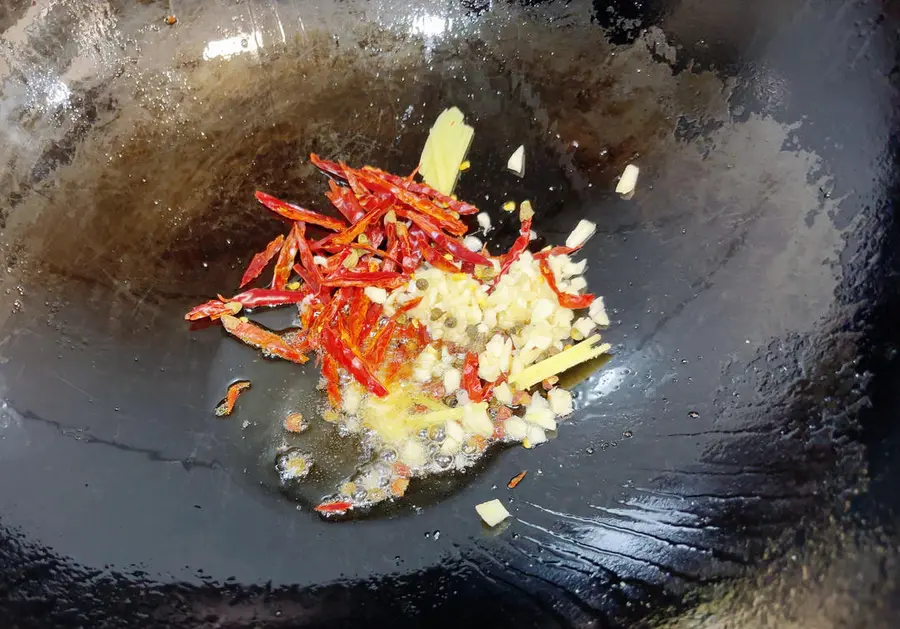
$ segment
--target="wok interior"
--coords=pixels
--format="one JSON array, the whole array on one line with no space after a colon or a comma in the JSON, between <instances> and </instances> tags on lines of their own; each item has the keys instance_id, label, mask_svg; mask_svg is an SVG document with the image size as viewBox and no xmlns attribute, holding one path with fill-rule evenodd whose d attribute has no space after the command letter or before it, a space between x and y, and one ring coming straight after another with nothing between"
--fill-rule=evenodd
<instances>
[{"instance_id":1,"label":"wok interior","mask_svg":"<svg viewBox=\"0 0 900 629\"><path fill-rule=\"evenodd\" d=\"M7 43L4 91L3 248L9 304L3 312L1 490L3 523L83 566L139 564L153 582L272 582L278 586L339 585L356 607L381 604L342 579L420 578L426 584L441 564L453 583L490 581L501 600L530 601L505 620L550 614L574 623L602 613L621 618L643 614L632 602L670 600L702 583L741 574L790 527L860 481L864 465L862 446L853 437L861 398L859 356L865 341L844 323L859 306L873 253L850 238L871 228L862 200L882 193L867 173L847 169L836 183L828 170L882 149L876 128L835 156L795 124L784 69L735 79L727 69L688 65L685 53L660 30L602 30L590 17L607 13L582 3L479 8L453 5L248 3L211 10L198 3L181 5L176 26L167 29L160 4L72 3L12 6L3 21ZM251 201L255 188L320 208L325 182L304 158L309 152L404 173L414 167L429 126L444 106L462 107L477 131L459 195L490 211L499 228L490 248L505 250L519 226L497 209L505 198L532 198L538 213L535 230L555 245L585 215L600 227L587 251L590 284L612 307L617 358L578 388L581 411L552 443L534 452L504 450L479 470L419 487L407 504L363 522L329 526L295 503L272 492L271 450L280 442L270 418L314 401L315 369L272 364L225 340L217 330L186 330L184 310L237 282L246 263L282 226ZM481 530L471 508L524 468L532 475L510 498L517 522L494 538ZM215 421L211 412L229 381L245 375L255 383L232 421ZM629 203L611 193L616 175L632 160L643 166L639 194ZM506 158L518 144L526 145L528 175L522 182L503 172ZM876 118L863 90L843 96L860 112L844 126ZM317 603L318 618L346 619L334 604ZM668 20L684 24L692 3L684 3ZM562 592L567 602L552 614L546 606ZM354 456L345 450L334 455L337 470ZM204 589L197 610L216 596ZM66 515L48 519L47 504Z\"/></svg>"}]
</instances>

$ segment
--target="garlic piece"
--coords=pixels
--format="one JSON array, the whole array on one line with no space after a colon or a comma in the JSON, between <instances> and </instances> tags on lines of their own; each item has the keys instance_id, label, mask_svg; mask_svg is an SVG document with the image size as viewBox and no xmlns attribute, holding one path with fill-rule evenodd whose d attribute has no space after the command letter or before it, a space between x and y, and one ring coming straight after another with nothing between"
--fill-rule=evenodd
<instances>
[{"instance_id":1,"label":"garlic piece","mask_svg":"<svg viewBox=\"0 0 900 629\"><path fill-rule=\"evenodd\" d=\"M571 414L574 409L572 396L570 392L564 389L558 388L554 388L548 392L547 396L551 411L558 417L562 417Z\"/></svg>"},{"instance_id":2,"label":"garlic piece","mask_svg":"<svg viewBox=\"0 0 900 629\"><path fill-rule=\"evenodd\" d=\"M386 301L387 297L387 291L382 288L371 286L369 286L364 288L364 294L373 302L378 304L382 304Z\"/></svg>"},{"instance_id":3,"label":"garlic piece","mask_svg":"<svg viewBox=\"0 0 900 629\"><path fill-rule=\"evenodd\" d=\"M511 515L498 498L475 506L476 511L483 521L490 527L495 527L506 519Z\"/></svg>"},{"instance_id":4,"label":"garlic piece","mask_svg":"<svg viewBox=\"0 0 900 629\"><path fill-rule=\"evenodd\" d=\"M566 240L566 247L573 248L579 247L585 243L596 231L596 224L590 221L583 219L582 218L570 234Z\"/></svg>"},{"instance_id":5,"label":"garlic piece","mask_svg":"<svg viewBox=\"0 0 900 629\"><path fill-rule=\"evenodd\" d=\"M616 187L616 192L621 195L626 196L634 192L639 174L639 168L632 164L628 164L624 170Z\"/></svg>"},{"instance_id":6,"label":"garlic piece","mask_svg":"<svg viewBox=\"0 0 900 629\"><path fill-rule=\"evenodd\" d=\"M520 145L509 158L507 165L508 169L520 177L524 177L525 161L525 152L524 145Z\"/></svg>"},{"instance_id":7,"label":"garlic piece","mask_svg":"<svg viewBox=\"0 0 900 629\"><path fill-rule=\"evenodd\" d=\"M602 297L597 297L592 303L589 308L589 316L599 327L606 327L610 325L610 321L606 312L604 302Z\"/></svg>"}]
</instances>

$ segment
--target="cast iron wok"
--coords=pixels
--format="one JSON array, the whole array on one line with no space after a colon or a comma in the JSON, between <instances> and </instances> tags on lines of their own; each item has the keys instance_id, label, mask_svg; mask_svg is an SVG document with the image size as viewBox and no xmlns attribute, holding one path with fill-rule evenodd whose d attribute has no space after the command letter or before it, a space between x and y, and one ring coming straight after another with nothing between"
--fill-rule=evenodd
<instances>
[{"instance_id":1,"label":"cast iron wok","mask_svg":"<svg viewBox=\"0 0 900 629\"><path fill-rule=\"evenodd\" d=\"M875 402L892 392L897 232L891 210L896 155L897 15L891 4L818 1L597 3L385 2L69 2L0 2L2 303L0 313L0 617L5 627L458 625L535 627L623 625L676 619L722 584L739 591L782 557L805 556L812 532L829 558L846 530L874 538L892 521L888 492L865 494L868 483L891 478L884 442L896 433ZM497 451L477 472L415 489L406 506L348 523L326 523L267 483L261 436L277 410L312 399L315 373L263 361L214 329L190 330L181 318L188 307L234 285L249 257L282 228L251 200L257 187L308 205L318 203L325 184L306 161L309 152L406 173L412 169L430 123L442 108L456 104L476 126L471 169L458 193L491 212L499 226L490 247L507 247L517 227L497 210L509 195L535 201L538 233L558 243L582 216L599 224L588 250L589 282L613 311L614 359L578 386L578 412L545 447ZM227 380L252 373L254 389L231 422L211 416ZM484 531L472 505L495 496L507 501L515 517L501 532ZM643 168L636 196L626 202L612 193L616 177L629 161ZM520 142L526 144L529 174L520 182L504 172L505 159ZM514 493L505 489L506 480L525 468L530 474Z\"/></svg>"}]
</instances>

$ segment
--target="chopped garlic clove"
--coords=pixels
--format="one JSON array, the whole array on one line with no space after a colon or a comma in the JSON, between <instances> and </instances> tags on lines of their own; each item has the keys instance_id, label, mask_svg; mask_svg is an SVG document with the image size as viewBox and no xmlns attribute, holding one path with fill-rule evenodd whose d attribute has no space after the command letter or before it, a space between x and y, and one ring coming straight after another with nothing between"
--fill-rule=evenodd
<instances>
[{"instance_id":1,"label":"chopped garlic clove","mask_svg":"<svg viewBox=\"0 0 900 629\"><path fill-rule=\"evenodd\" d=\"M593 222L583 219L582 218L568 237L565 243L567 247L572 248L580 247L582 245L596 232L596 226Z\"/></svg>"},{"instance_id":2,"label":"chopped garlic clove","mask_svg":"<svg viewBox=\"0 0 900 629\"><path fill-rule=\"evenodd\" d=\"M364 294L373 302L378 304L382 304L386 301L387 297L387 291L382 288L371 286L369 286L364 288Z\"/></svg>"},{"instance_id":3,"label":"chopped garlic clove","mask_svg":"<svg viewBox=\"0 0 900 629\"><path fill-rule=\"evenodd\" d=\"M589 308L589 316L599 327L606 327L610 325L610 321L606 312L604 302L602 297L596 297Z\"/></svg>"},{"instance_id":4,"label":"chopped garlic clove","mask_svg":"<svg viewBox=\"0 0 900 629\"><path fill-rule=\"evenodd\" d=\"M559 388L554 388L549 391L547 396L551 411L558 417L562 417L570 414L574 411L572 395L569 391Z\"/></svg>"},{"instance_id":5,"label":"chopped garlic clove","mask_svg":"<svg viewBox=\"0 0 900 629\"><path fill-rule=\"evenodd\" d=\"M519 210L519 216L521 222L533 218L535 213L532 205L529 200L525 200L520 203Z\"/></svg>"},{"instance_id":6,"label":"chopped garlic clove","mask_svg":"<svg viewBox=\"0 0 900 629\"><path fill-rule=\"evenodd\" d=\"M450 368L445 371L443 375L443 383L446 394L450 394L459 389L461 382L461 374L459 370L454 368Z\"/></svg>"},{"instance_id":7,"label":"chopped garlic clove","mask_svg":"<svg viewBox=\"0 0 900 629\"><path fill-rule=\"evenodd\" d=\"M501 523L511 515L498 498L475 506L476 511L481 518L488 526L493 527Z\"/></svg>"},{"instance_id":8,"label":"chopped garlic clove","mask_svg":"<svg viewBox=\"0 0 900 629\"><path fill-rule=\"evenodd\" d=\"M463 241L463 245L470 251L477 252L481 250L483 244L481 240L474 236L466 236Z\"/></svg>"},{"instance_id":9,"label":"chopped garlic clove","mask_svg":"<svg viewBox=\"0 0 900 629\"><path fill-rule=\"evenodd\" d=\"M580 333L582 338L586 338L589 337L595 326L595 322L589 317L582 317L576 320L572 327Z\"/></svg>"},{"instance_id":10,"label":"chopped garlic clove","mask_svg":"<svg viewBox=\"0 0 900 629\"><path fill-rule=\"evenodd\" d=\"M525 152L524 145L520 145L511 156L508 161L507 166L508 169L520 177L524 177L525 161Z\"/></svg>"},{"instance_id":11,"label":"chopped garlic clove","mask_svg":"<svg viewBox=\"0 0 900 629\"><path fill-rule=\"evenodd\" d=\"M487 411L487 403L481 403L473 404L471 403L465 406L462 419L463 427L472 432L481 436L488 437L493 434L494 427Z\"/></svg>"},{"instance_id":12,"label":"chopped garlic clove","mask_svg":"<svg viewBox=\"0 0 900 629\"><path fill-rule=\"evenodd\" d=\"M616 192L621 195L626 196L634 192L639 174L639 168L633 164L629 164L625 168L616 188Z\"/></svg>"},{"instance_id":13,"label":"chopped garlic clove","mask_svg":"<svg viewBox=\"0 0 900 629\"><path fill-rule=\"evenodd\" d=\"M490 231L491 227L491 220L489 215L485 212L481 212L477 214L476 219L478 224L481 228L483 233L486 234Z\"/></svg>"},{"instance_id":14,"label":"chopped garlic clove","mask_svg":"<svg viewBox=\"0 0 900 629\"><path fill-rule=\"evenodd\" d=\"M544 430L537 425L529 424L527 428L526 440L530 443L528 447L533 447L538 444L546 442L547 438Z\"/></svg>"},{"instance_id":15,"label":"chopped garlic clove","mask_svg":"<svg viewBox=\"0 0 900 629\"><path fill-rule=\"evenodd\" d=\"M453 420L448 420L445 425L445 432L448 437L461 443L466 437L465 431L459 423Z\"/></svg>"},{"instance_id":16,"label":"chopped garlic clove","mask_svg":"<svg viewBox=\"0 0 900 629\"><path fill-rule=\"evenodd\" d=\"M506 382L504 382L494 388L494 395L497 400L501 403L505 405L512 405L512 394L511 390Z\"/></svg>"},{"instance_id":17,"label":"chopped garlic clove","mask_svg":"<svg viewBox=\"0 0 900 629\"><path fill-rule=\"evenodd\" d=\"M527 436L528 425L521 417L513 416L505 420L503 424L504 431L507 437L519 441L523 440Z\"/></svg>"}]
</instances>

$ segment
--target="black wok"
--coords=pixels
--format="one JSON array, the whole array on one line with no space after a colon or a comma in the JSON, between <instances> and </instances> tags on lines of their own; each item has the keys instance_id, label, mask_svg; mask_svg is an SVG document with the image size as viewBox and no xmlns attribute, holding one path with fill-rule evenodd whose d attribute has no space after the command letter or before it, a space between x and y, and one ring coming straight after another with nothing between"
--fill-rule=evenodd
<instances>
[{"instance_id":1,"label":"black wok","mask_svg":"<svg viewBox=\"0 0 900 629\"><path fill-rule=\"evenodd\" d=\"M897 3L828 1L470 2L158 2L0 1L1 152L0 236L0 620L4 627L261 627L393 625L538 627L723 622L736 626L795 619L799 626L880 626L896 606L891 455L896 452L897 250ZM598 222L588 250L590 284L612 308L614 359L577 388L579 410L552 442L532 451L500 450L478 471L415 488L408 503L354 522L326 523L270 483L268 425L278 411L312 400L316 372L265 362L212 329L190 330L181 318L187 308L234 284L250 256L281 228L251 201L256 188L315 204L325 187L305 158L309 151L405 173L413 167L429 125L441 108L457 104L477 128L471 162L458 193L492 212L500 226L491 247L508 247L517 226L496 211L507 193L535 200L538 233L558 243L582 216ZM233 421L217 421L210 412L235 374L252 374L255 389ZM515 518L500 532L485 532L472 506L493 496L507 500ZM632 160L643 167L636 196L628 202L612 193L618 173ZM505 157L521 142L528 148L528 175L521 183L504 172ZM531 473L515 492L505 490L506 480L525 468Z\"/></svg>"}]
</instances>

